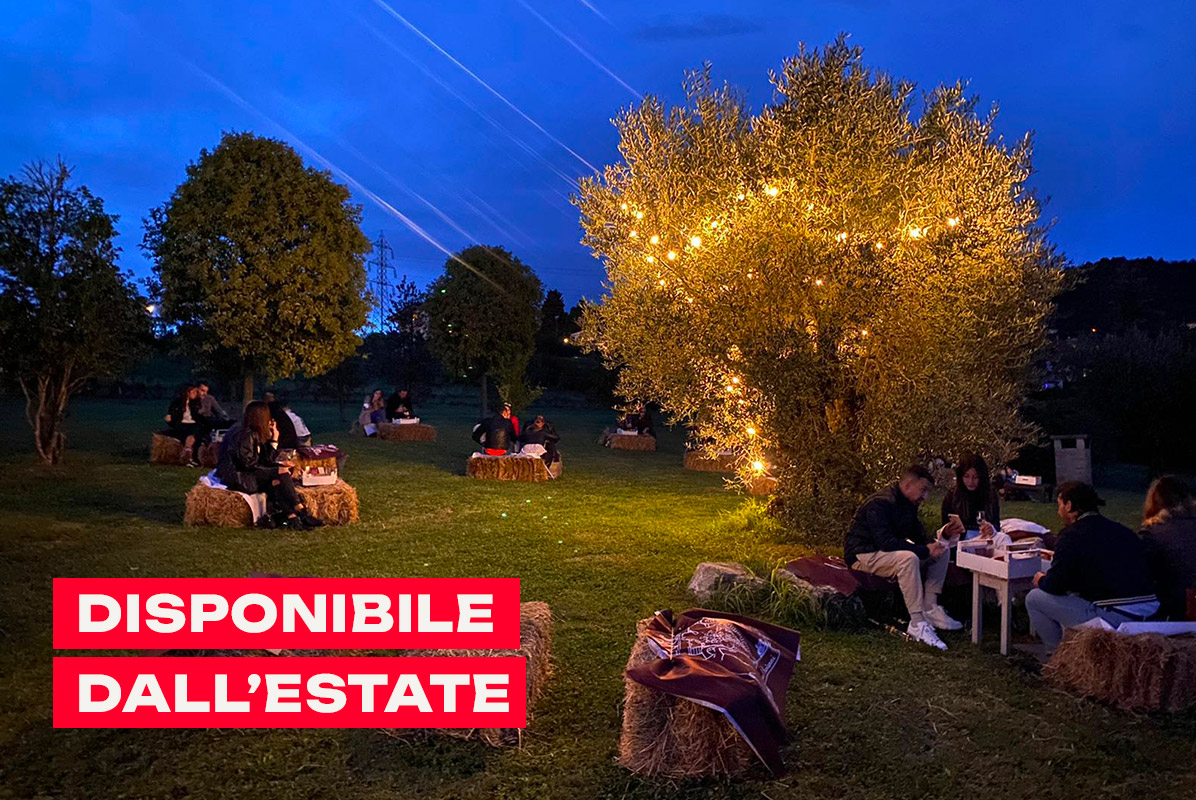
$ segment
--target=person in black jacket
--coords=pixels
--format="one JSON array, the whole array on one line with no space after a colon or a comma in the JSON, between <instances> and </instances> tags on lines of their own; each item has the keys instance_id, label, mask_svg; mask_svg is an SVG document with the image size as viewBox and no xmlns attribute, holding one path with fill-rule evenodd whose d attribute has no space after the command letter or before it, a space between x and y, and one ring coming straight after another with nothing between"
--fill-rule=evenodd
<instances>
[{"instance_id":1,"label":"person in black jacket","mask_svg":"<svg viewBox=\"0 0 1196 800\"><path fill-rule=\"evenodd\" d=\"M945 496L942 505L941 524L947 524L953 514L958 516L967 531L979 530L982 537L991 538L1000 526L999 498L991 483L988 467L983 458L973 453L968 453L961 458L955 469L956 480Z\"/></svg>"},{"instance_id":2,"label":"person in black jacket","mask_svg":"<svg viewBox=\"0 0 1196 800\"><path fill-rule=\"evenodd\" d=\"M553 426L547 423L543 415L537 415L531 424L525 426L519 436L519 441L523 446L536 445L543 447L545 452L540 456L549 466L560 459L557 447L560 438Z\"/></svg>"},{"instance_id":3,"label":"person in black jacket","mask_svg":"<svg viewBox=\"0 0 1196 800\"><path fill-rule=\"evenodd\" d=\"M300 444L294 422L286 411L286 405L284 401L277 399L270 399L267 403L271 419L278 431L278 440L277 447L281 450L293 450L298 448ZM273 392L269 395L274 398Z\"/></svg>"},{"instance_id":4,"label":"person in black jacket","mask_svg":"<svg viewBox=\"0 0 1196 800\"><path fill-rule=\"evenodd\" d=\"M1057 489L1058 514L1066 525L1059 535L1049 571L1034 576L1035 587L1026 597L1026 608L1038 634L1049 650L1054 651L1065 630L1099 616L1114 627L1137 616L1152 616L1157 610L1158 604L1149 570L1144 546L1137 536L1127 528L1102 516L1097 509L1104 503L1089 484L1068 481ZM1133 610L1132 615L1118 609Z\"/></svg>"},{"instance_id":5,"label":"person in black jacket","mask_svg":"<svg viewBox=\"0 0 1196 800\"><path fill-rule=\"evenodd\" d=\"M933 483L931 473L922 465L912 465L906 468L898 482L872 496L858 509L845 539L845 559L849 567L876 575L897 579L910 617L907 633L912 639L943 650L947 649L934 629L959 630L963 625L949 616L938 603L947 571L949 546L941 540L959 537L965 531L961 522L953 521L939 529L936 542L928 539L920 522L918 508L927 498Z\"/></svg>"},{"instance_id":6,"label":"person in black jacket","mask_svg":"<svg viewBox=\"0 0 1196 800\"><path fill-rule=\"evenodd\" d=\"M183 455L189 466L199 466L195 456L195 445L206 438L205 428L202 422L199 390L194 384L183 384L178 394L170 403L165 419L168 425L168 433L183 443L184 449Z\"/></svg>"},{"instance_id":7,"label":"person in black jacket","mask_svg":"<svg viewBox=\"0 0 1196 800\"><path fill-rule=\"evenodd\" d=\"M652 417L645 403L640 402L617 424L620 429L629 431L634 430L639 435L646 435L656 437Z\"/></svg>"},{"instance_id":8,"label":"person in black jacket","mask_svg":"<svg viewBox=\"0 0 1196 800\"><path fill-rule=\"evenodd\" d=\"M231 489L249 494L264 492L267 496L268 512L259 523L265 528L280 524L285 527L312 528L321 526L324 522L308 513L293 483L289 466L278 461L279 431L271 417L268 405L262 401L253 401L246 406L242 421L231 427L221 443L216 471L218 479Z\"/></svg>"},{"instance_id":9,"label":"person in black jacket","mask_svg":"<svg viewBox=\"0 0 1196 800\"><path fill-rule=\"evenodd\" d=\"M388 419L393 422L398 419L411 419L415 416L411 399L408 390L404 389L400 389L392 393L387 400L386 407L386 414Z\"/></svg>"},{"instance_id":10,"label":"person in black jacket","mask_svg":"<svg viewBox=\"0 0 1196 800\"><path fill-rule=\"evenodd\" d=\"M1187 619L1187 592L1196 590L1196 500L1187 485L1173 476L1163 476L1153 482L1148 492L1144 506L1144 518L1140 535L1147 552L1147 558L1161 606L1159 616L1178 621Z\"/></svg>"},{"instance_id":11,"label":"person in black jacket","mask_svg":"<svg viewBox=\"0 0 1196 800\"><path fill-rule=\"evenodd\" d=\"M517 443L518 433L512 421L511 407L505 403L500 413L484 419L473 427L472 438L484 447L486 454L491 455L506 455Z\"/></svg>"}]
</instances>

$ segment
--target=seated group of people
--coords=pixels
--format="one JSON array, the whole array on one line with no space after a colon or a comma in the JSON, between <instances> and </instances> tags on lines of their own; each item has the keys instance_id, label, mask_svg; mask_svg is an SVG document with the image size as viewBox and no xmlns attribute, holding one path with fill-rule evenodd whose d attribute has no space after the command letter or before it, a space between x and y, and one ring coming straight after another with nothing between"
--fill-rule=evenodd
<instances>
[{"instance_id":1,"label":"seated group of people","mask_svg":"<svg viewBox=\"0 0 1196 800\"><path fill-rule=\"evenodd\" d=\"M250 494L264 492L267 499L267 511L258 522L260 527L270 528L281 527L305 530L322 526L323 522L309 513L295 486L291 472L291 464L280 458L280 452L290 449L284 440L285 434L272 409L279 401L251 401L245 408L243 418L229 428L220 443L216 474L221 483L233 490ZM292 436L296 427L291 424Z\"/></svg>"},{"instance_id":2,"label":"seated group of people","mask_svg":"<svg viewBox=\"0 0 1196 800\"><path fill-rule=\"evenodd\" d=\"M598 442L604 446L610 446L611 438L618 433L633 433L638 435L656 437L652 415L644 402L636 402L628 411L617 419L614 425L605 429Z\"/></svg>"},{"instance_id":3,"label":"seated group of people","mask_svg":"<svg viewBox=\"0 0 1196 800\"><path fill-rule=\"evenodd\" d=\"M182 442L184 450L183 456L189 466L198 467L197 446L212 442L215 432L228 430L235 421L226 413L210 390L210 383L205 380L185 383L169 405L165 420L168 426L166 433ZM264 393L265 401L271 415L281 434L281 447L285 449L310 444L311 434L303 420L288 407L286 403L277 399L275 392L269 390Z\"/></svg>"},{"instance_id":4,"label":"seated group of people","mask_svg":"<svg viewBox=\"0 0 1196 800\"><path fill-rule=\"evenodd\" d=\"M521 428L518 417L513 414L511 405L505 402L498 413L480 421L473 427L472 438L482 447L487 455L500 456L515 452L540 456L549 467L561 458L557 447L560 438L553 426L546 421L544 415L537 415L531 423Z\"/></svg>"},{"instance_id":5,"label":"seated group of people","mask_svg":"<svg viewBox=\"0 0 1196 800\"><path fill-rule=\"evenodd\" d=\"M1068 482L1057 487L1057 511L1065 526L1057 536L1049 571L1036 575L1025 605L1037 632L1049 651L1057 647L1065 629L1099 617L1114 626L1131 619L1185 619L1187 590L1196 589L1196 500L1188 487L1172 476L1155 480L1146 498L1142 532L1138 534L1098 513L1103 502L1089 484ZM937 631L963 628L939 605L953 545L963 537L999 538L1000 508L984 460L969 454L956 467L956 481L943 500L941 525L933 539L927 536L917 512L934 487L931 472L921 465L909 466L896 483L872 496L859 508L845 538L845 560L850 568L897 580L910 618L907 632L912 639L945 650Z\"/></svg>"},{"instance_id":6,"label":"seated group of people","mask_svg":"<svg viewBox=\"0 0 1196 800\"><path fill-rule=\"evenodd\" d=\"M363 401L362 410L358 418L358 424L361 428L366 430L367 435L371 435L369 426L374 426L383 422L392 422L402 419L416 419L409 391L405 389L397 389L387 398L382 389L377 389Z\"/></svg>"}]
</instances>

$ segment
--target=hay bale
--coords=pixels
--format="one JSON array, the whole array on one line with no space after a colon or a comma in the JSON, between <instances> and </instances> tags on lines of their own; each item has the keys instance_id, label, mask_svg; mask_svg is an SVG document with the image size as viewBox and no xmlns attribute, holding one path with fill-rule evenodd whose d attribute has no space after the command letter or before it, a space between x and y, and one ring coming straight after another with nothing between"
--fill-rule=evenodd
<instances>
[{"instance_id":1,"label":"hay bale","mask_svg":"<svg viewBox=\"0 0 1196 800\"><path fill-rule=\"evenodd\" d=\"M657 448L657 442L655 437L649 435L621 434L616 433L611 436L610 441L610 445L611 449L647 452L655 452Z\"/></svg>"},{"instance_id":2,"label":"hay bale","mask_svg":"<svg viewBox=\"0 0 1196 800\"><path fill-rule=\"evenodd\" d=\"M1163 636L1155 633L1128 635L1097 629L1074 628L1066 631L1062 641L1043 670L1043 675L1057 688L1105 702L1126 710L1174 712L1196 707L1196 635Z\"/></svg>"},{"instance_id":3,"label":"hay bale","mask_svg":"<svg viewBox=\"0 0 1196 800\"><path fill-rule=\"evenodd\" d=\"M155 464L174 465L181 465L185 463L183 458L184 450L183 443L174 437L163 433L153 433L151 442L150 455L150 462Z\"/></svg>"},{"instance_id":4,"label":"hay bale","mask_svg":"<svg viewBox=\"0 0 1196 800\"><path fill-rule=\"evenodd\" d=\"M383 422L376 425L378 438L388 441L408 441L435 442L437 438L437 432L435 427L421 423L405 424Z\"/></svg>"},{"instance_id":5,"label":"hay bale","mask_svg":"<svg viewBox=\"0 0 1196 800\"><path fill-rule=\"evenodd\" d=\"M203 526L253 528L253 515L248 505L238 493L225 489L217 489L198 483L186 494L184 521L185 526ZM359 521L359 505L356 490L341 479L336 484L310 487L295 487L309 512L329 525L344 525Z\"/></svg>"},{"instance_id":6,"label":"hay bale","mask_svg":"<svg viewBox=\"0 0 1196 800\"><path fill-rule=\"evenodd\" d=\"M201 466L209 469L213 469L217 466L219 454L219 444L211 443L205 443L198 447L197 459Z\"/></svg>"},{"instance_id":7,"label":"hay bale","mask_svg":"<svg viewBox=\"0 0 1196 800\"><path fill-rule=\"evenodd\" d=\"M295 486L310 514L318 518L329 525L346 525L359 521L359 503L356 489L339 478L335 484L320 486Z\"/></svg>"},{"instance_id":8,"label":"hay bale","mask_svg":"<svg viewBox=\"0 0 1196 800\"><path fill-rule=\"evenodd\" d=\"M748 481L746 485L750 495L755 496L767 496L773 494L777 489L779 482L776 478L768 476L756 476Z\"/></svg>"},{"instance_id":9,"label":"hay bale","mask_svg":"<svg viewBox=\"0 0 1196 800\"><path fill-rule=\"evenodd\" d=\"M531 725L534 705L539 699L552 672L552 619L550 607L545 602L526 602L520 604L520 646L518 650L461 650L457 649L397 651L386 655L437 657L522 657L526 659L527 723ZM517 746L521 743L523 728L487 728L483 729L432 729L426 732L466 739L476 738L493 747ZM384 729L386 733L400 738L421 735L421 731Z\"/></svg>"},{"instance_id":10,"label":"hay bale","mask_svg":"<svg viewBox=\"0 0 1196 800\"><path fill-rule=\"evenodd\" d=\"M548 467L540 457L500 456L474 456L469 458L467 464L467 475L472 478L487 480L531 482L542 482L550 479Z\"/></svg>"},{"instance_id":11,"label":"hay bale","mask_svg":"<svg viewBox=\"0 0 1196 800\"><path fill-rule=\"evenodd\" d=\"M245 500L237 493L229 490L212 488L198 481L186 495L184 519L184 526L206 526L248 528L253 526L253 514Z\"/></svg>"},{"instance_id":12,"label":"hay bale","mask_svg":"<svg viewBox=\"0 0 1196 800\"><path fill-rule=\"evenodd\" d=\"M685 699L650 689L625 677L625 704L619 748L619 763L636 774L667 779L734 776L744 772L756 761L751 748L722 713ZM627 664L628 669L654 661L657 657L643 631L652 619L643 619L637 623L637 637Z\"/></svg>"},{"instance_id":13,"label":"hay bale","mask_svg":"<svg viewBox=\"0 0 1196 800\"><path fill-rule=\"evenodd\" d=\"M711 457L700 451L694 450L685 452L684 461L684 469L709 472L732 473L736 471L734 455L722 454Z\"/></svg>"}]
</instances>

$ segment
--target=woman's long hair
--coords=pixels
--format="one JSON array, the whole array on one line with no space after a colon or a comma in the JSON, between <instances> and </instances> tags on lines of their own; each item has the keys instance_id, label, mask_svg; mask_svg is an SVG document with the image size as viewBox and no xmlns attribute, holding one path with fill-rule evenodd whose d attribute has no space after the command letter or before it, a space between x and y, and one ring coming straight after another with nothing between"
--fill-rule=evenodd
<instances>
[{"instance_id":1,"label":"woman's long hair","mask_svg":"<svg viewBox=\"0 0 1196 800\"><path fill-rule=\"evenodd\" d=\"M1159 521L1159 516L1165 511L1196 512L1196 501L1187 485L1175 476L1162 476L1154 481L1148 489L1143 510L1143 527L1148 526Z\"/></svg>"},{"instance_id":2,"label":"woman's long hair","mask_svg":"<svg viewBox=\"0 0 1196 800\"><path fill-rule=\"evenodd\" d=\"M960 515L966 524L971 524L978 512L988 512L990 496L992 490L988 466L982 457L975 453L965 453L960 459L955 469L956 479L954 490L956 508L965 512ZM963 480L965 474L974 468L978 477L978 484L976 490L969 490Z\"/></svg>"},{"instance_id":3,"label":"woman's long hair","mask_svg":"<svg viewBox=\"0 0 1196 800\"><path fill-rule=\"evenodd\" d=\"M191 390L196 388L196 384L189 382L181 384L177 395L177 399L180 400L184 407L188 404L190 399L188 396Z\"/></svg>"},{"instance_id":4,"label":"woman's long hair","mask_svg":"<svg viewBox=\"0 0 1196 800\"><path fill-rule=\"evenodd\" d=\"M271 440L270 431L271 414L268 406L264 401L256 400L251 402L245 407L242 426L254 433L260 442L267 442Z\"/></svg>"}]
</instances>

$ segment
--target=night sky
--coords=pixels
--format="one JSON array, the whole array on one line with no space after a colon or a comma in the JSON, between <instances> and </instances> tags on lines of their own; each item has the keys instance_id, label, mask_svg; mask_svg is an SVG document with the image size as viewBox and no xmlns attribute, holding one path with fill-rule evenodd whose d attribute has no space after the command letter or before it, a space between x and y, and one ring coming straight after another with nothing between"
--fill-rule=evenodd
<instances>
[{"instance_id":1,"label":"night sky","mask_svg":"<svg viewBox=\"0 0 1196 800\"><path fill-rule=\"evenodd\" d=\"M548 0L340 0L277 2L258 0L52 2L0 0L0 171L11 175L30 159L62 156L120 218L123 264L143 278L150 268L138 249L146 210L167 198L201 148L215 146L223 129L249 130L290 141L311 165L333 166L364 208L363 229L372 240L384 229L403 272L422 286L439 274L445 255L399 220L400 213L449 251L477 241L507 246L571 301L601 293L602 270L582 246L569 181L617 158L611 116L645 92L678 101L683 71L712 61L716 78L744 87L757 107L771 97L766 73L804 43L821 46L845 30L870 64L923 86L965 78L984 107L999 102L1002 134L1036 131L1035 186L1050 199L1046 216L1058 220L1052 237L1074 264L1110 255L1196 258L1191 240L1196 216L1196 14L1190 2L872 2Z\"/></svg>"}]
</instances>

